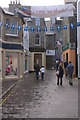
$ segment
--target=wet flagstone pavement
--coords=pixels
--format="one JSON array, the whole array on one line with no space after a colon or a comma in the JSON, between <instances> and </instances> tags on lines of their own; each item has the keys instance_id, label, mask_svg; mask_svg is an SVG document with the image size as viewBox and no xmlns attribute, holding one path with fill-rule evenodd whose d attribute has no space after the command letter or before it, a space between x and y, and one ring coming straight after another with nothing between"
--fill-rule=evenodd
<instances>
[{"instance_id":1,"label":"wet flagstone pavement","mask_svg":"<svg viewBox=\"0 0 80 120\"><path fill-rule=\"evenodd\" d=\"M74 83L73 86L70 86L68 82L68 78L63 77L63 86L57 86L56 83L56 74L55 70L50 70L46 71L46 72L44 81L40 80L42 79L36 80L35 75L35 73L30 73L26 75L23 79L19 80L16 86L15 87L14 91L12 93L4 103L3 102L2 109L2 114L3 118L78 118L78 80L73 80Z\"/></svg>"}]
</instances>

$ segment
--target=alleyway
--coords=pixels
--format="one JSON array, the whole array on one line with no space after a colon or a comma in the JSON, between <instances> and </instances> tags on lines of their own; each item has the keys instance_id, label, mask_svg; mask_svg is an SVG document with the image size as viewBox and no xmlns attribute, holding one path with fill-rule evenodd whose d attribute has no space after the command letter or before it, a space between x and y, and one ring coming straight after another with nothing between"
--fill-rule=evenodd
<instances>
[{"instance_id":1,"label":"alleyway","mask_svg":"<svg viewBox=\"0 0 80 120\"><path fill-rule=\"evenodd\" d=\"M38 81L35 79L35 73L30 73L28 74L22 79L17 82L17 85L16 85L14 90L8 98L3 104L2 106L3 108L3 118L39 118L77 118L78 116L78 82L77 80L73 80L74 83L73 86L70 86L68 83L68 78L67 80L64 76L63 81L63 86L57 86L56 83L56 77L55 70L49 70L47 71L46 72L45 79L43 82L40 78Z\"/></svg>"}]
</instances>

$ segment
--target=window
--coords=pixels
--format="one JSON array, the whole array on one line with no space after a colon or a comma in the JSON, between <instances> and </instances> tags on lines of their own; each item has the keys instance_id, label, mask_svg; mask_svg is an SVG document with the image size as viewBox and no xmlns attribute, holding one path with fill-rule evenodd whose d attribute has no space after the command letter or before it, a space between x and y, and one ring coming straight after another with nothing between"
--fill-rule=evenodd
<instances>
[{"instance_id":1,"label":"window","mask_svg":"<svg viewBox=\"0 0 80 120\"><path fill-rule=\"evenodd\" d=\"M6 28L6 35L18 36L18 29L17 31L18 24L18 20L14 19L6 19L6 23L9 24L8 28ZM13 29L11 29L12 24L13 25L15 25L15 28Z\"/></svg>"},{"instance_id":2,"label":"window","mask_svg":"<svg viewBox=\"0 0 80 120\"><path fill-rule=\"evenodd\" d=\"M35 24L36 26L40 26L40 18L35 18Z\"/></svg>"},{"instance_id":3,"label":"window","mask_svg":"<svg viewBox=\"0 0 80 120\"><path fill-rule=\"evenodd\" d=\"M9 76L15 76L16 75L17 77L18 73L18 53L8 52L6 52L5 57L5 73L6 77Z\"/></svg>"},{"instance_id":4,"label":"window","mask_svg":"<svg viewBox=\"0 0 80 120\"><path fill-rule=\"evenodd\" d=\"M35 45L40 46L40 35L36 35L35 38Z\"/></svg>"}]
</instances>

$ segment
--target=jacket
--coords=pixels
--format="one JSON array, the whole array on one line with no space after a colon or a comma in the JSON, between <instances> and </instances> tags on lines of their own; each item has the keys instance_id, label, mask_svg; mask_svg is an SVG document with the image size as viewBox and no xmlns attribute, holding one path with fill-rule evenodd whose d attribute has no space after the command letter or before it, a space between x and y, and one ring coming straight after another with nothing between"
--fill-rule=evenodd
<instances>
[{"instance_id":1,"label":"jacket","mask_svg":"<svg viewBox=\"0 0 80 120\"><path fill-rule=\"evenodd\" d=\"M61 67L59 67L59 77L63 77L64 71L63 73L63 68Z\"/></svg>"},{"instance_id":2,"label":"jacket","mask_svg":"<svg viewBox=\"0 0 80 120\"><path fill-rule=\"evenodd\" d=\"M73 74L74 66L71 64L70 63L67 67L68 71L68 74L71 74L69 75Z\"/></svg>"}]
</instances>

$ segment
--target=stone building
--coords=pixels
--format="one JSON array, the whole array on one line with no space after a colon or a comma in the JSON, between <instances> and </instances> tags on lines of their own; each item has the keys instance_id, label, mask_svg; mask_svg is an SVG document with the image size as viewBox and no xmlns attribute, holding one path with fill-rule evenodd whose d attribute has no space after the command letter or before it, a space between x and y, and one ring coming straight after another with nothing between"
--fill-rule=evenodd
<instances>
[{"instance_id":1,"label":"stone building","mask_svg":"<svg viewBox=\"0 0 80 120\"><path fill-rule=\"evenodd\" d=\"M55 29L53 27L55 26L53 25L52 24L52 20L50 17L50 20L45 20L45 25L46 23L47 30L45 34L46 46L46 68L49 69L54 69L56 66L55 62L56 64L56 54L55 50L56 42L56 34L54 30L50 30L50 28L51 26L52 28L51 29Z\"/></svg>"},{"instance_id":2,"label":"stone building","mask_svg":"<svg viewBox=\"0 0 80 120\"><path fill-rule=\"evenodd\" d=\"M30 52L29 63L30 61L29 65L29 69L30 71L34 71L34 68L35 64L39 64L40 67L43 66L46 68L46 56L45 52L46 48L46 45L44 37L44 32L45 34L44 30L45 22L44 24L44 19L43 18L39 19L41 18L32 18L30 19L32 20L28 21L29 35L29 50ZM32 30L32 27L34 27L34 30ZM40 30L39 32L38 30L39 26L40 27L39 31Z\"/></svg>"},{"instance_id":3,"label":"stone building","mask_svg":"<svg viewBox=\"0 0 80 120\"><path fill-rule=\"evenodd\" d=\"M22 28L21 30L18 30L18 26L21 25L19 26L23 26L23 22L21 18L17 17L15 17L14 13L12 13L8 11L7 11L4 9L0 8L0 23L3 22L2 27L0 24L0 78L4 79L7 78L5 79L10 78L19 78L23 76L23 66L22 68L23 64L23 32Z\"/></svg>"},{"instance_id":4,"label":"stone building","mask_svg":"<svg viewBox=\"0 0 80 120\"><path fill-rule=\"evenodd\" d=\"M77 36L77 26L76 22L77 24L76 15L76 1L74 0L73 1L71 0L72 1L68 0L70 1L66 0L65 1L66 4L70 4L70 3L74 5L75 7L74 16L72 17L64 18L63 23L65 25L67 25L67 30L63 30L63 51L62 55L63 57L63 61L67 60L68 62L71 61L74 66L74 75L76 75L77 67L77 63L76 59L77 61L76 50L77 46L76 48Z\"/></svg>"},{"instance_id":5,"label":"stone building","mask_svg":"<svg viewBox=\"0 0 80 120\"><path fill-rule=\"evenodd\" d=\"M45 27L44 19L34 18L30 16L31 15L26 13L25 14L24 9L28 9L30 12L31 7L30 9L30 6L23 6L19 3L12 3L12 1L9 5L9 11L13 12L14 14L15 12L15 15L20 17L22 18L27 17L25 18L29 18L27 22L28 29L29 35L29 63L28 61L29 65L29 69L27 70L32 71L34 71L34 66L37 62L41 68L42 64L46 69L46 59L45 50L46 46L45 46L44 31L44 25ZM37 31L38 26L39 27L41 27L41 31ZM34 27L34 29L33 31L31 27Z\"/></svg>"},{"instance_id":6,"label":"stone building","mask_svg":"<svg viewBox=\"0 0 80 120\"><path fill-rule=\"evenodd\" d=\"M56 37L56 60L60 60L58 59L62 60L62 52L63 38L63 18L56 18L55 23ZM61 27L60 28L60 30L57 30L57 26Z\"/></svg>"}]
</instances>

